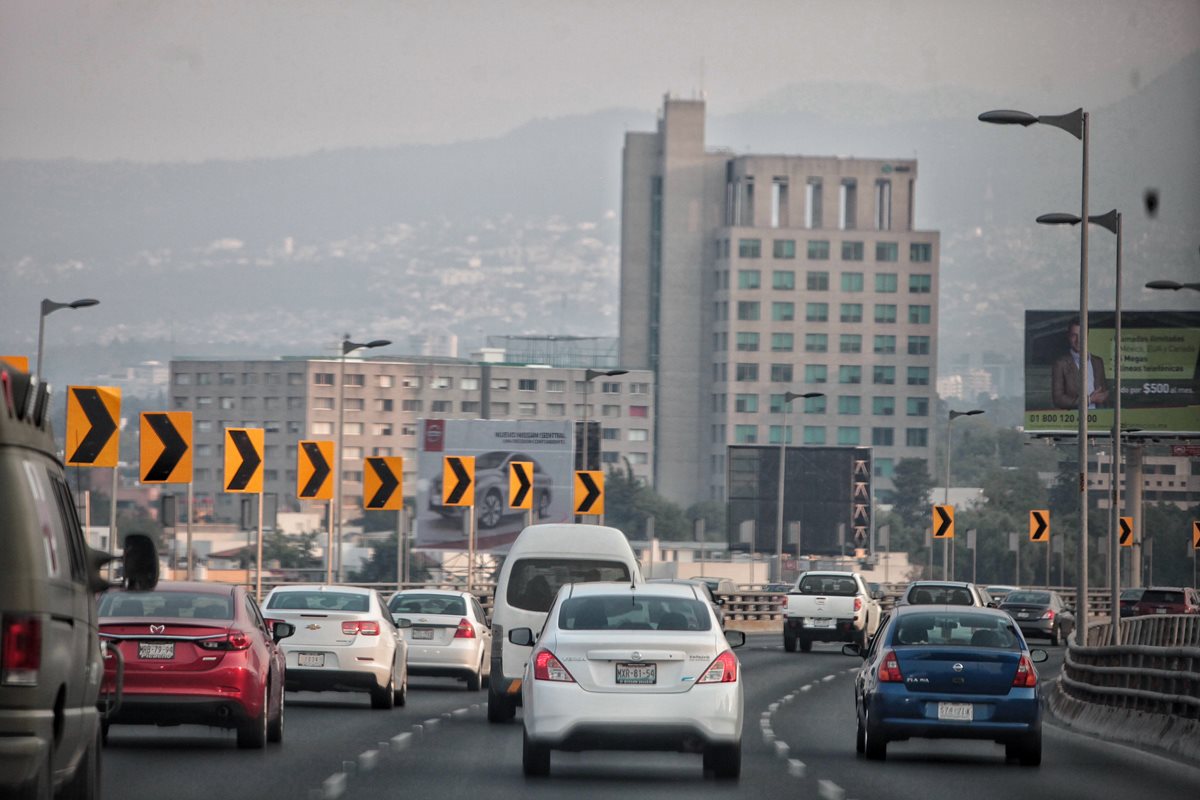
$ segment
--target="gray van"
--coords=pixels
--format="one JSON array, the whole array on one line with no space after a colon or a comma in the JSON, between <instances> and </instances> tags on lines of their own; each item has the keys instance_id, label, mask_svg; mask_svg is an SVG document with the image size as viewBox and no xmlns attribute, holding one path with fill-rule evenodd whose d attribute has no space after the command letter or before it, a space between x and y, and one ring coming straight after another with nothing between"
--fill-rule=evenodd
<instances>
[{"instance_id":1,"label":"gray van","mask_svg":"<svg viewBox=\"0 0 1200 800\"><path fill-rule=\"evenodd\" d=\"M94 593L109 586L100 576L100 568L109 558L87 546L49 429L49 389L25 373L0 363L0 797L40 799L52 797L98 798L101 727L97 706L104 670L98 635ZM157 561L147 568L157 574Z\"/></svg>"}]
</instances>

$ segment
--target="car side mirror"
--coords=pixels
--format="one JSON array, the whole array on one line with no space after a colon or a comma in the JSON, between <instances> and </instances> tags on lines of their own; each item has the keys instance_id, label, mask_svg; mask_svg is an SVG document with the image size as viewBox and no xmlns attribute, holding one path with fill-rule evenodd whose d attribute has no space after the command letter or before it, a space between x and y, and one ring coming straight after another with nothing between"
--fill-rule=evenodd
<instances>
[{"instance_id":1,"label":"car side mirror","mask_svg":"<svg viewBox=\"0 0 1200 800\"><path fill-rule=\"evenodd\" d=\"M871 597L876 600L883 600L885 596L884 592L881 590L877 590L871 593Z\"/></svg>"},{"instance_id":2,"label":"car side mirror","mask_svg":"<svg viewBox=\"0 0 1200 800\"><path fill-rule=\"evenodd\" d=\"M412 628L412 620L397 613L392 615L392 619L395 626L400 629Z\"/></svg>"},{"instance_id":3,"label":"car side mirror","mask_svg":"<svg viewBox=\"0 0 1200 800\"><path fill-rule=\"evenodd\" d=\"M850 656L859 656L865 659L866 657L866 650L860 650L858 643L849 643L842 646L842 654Z\"/></svg>"},{"instance_id":4,"label":"car side mirror","mask_svg":"<svg viewBox=\"0 0 1200 800\"><path fill-rule=\"evenodd\" d=\"M89 590L93 593L103 592L113 585L102 575L102 570L106 564L113 560L113 556L103 551L88 547L87 551L88 571L88 582Z\"/></svg>"},{"instance_id":5,"label":"car side mirror","mask_svg":"<svg viewBox=\"0 0 1200 800\"><path fill-rule=\"evenodd\" d=\"M1033 662L1038 663L1045 662L1048 658L1048 652L1040 648L1035 648L1030 651L1030 657Z\"/></svg>"},{"instance_id":6,"label":"car side mirror","mask_svg":"<svg viewBox=\"0 0 1200 800\"><path fill-rule=\"evenodd\" d=\"M283 639L294 635L296 630L295 626L291 623L285 622L281 620L266 620L271 630L273 640L277 643Z\"/></svg>"},{"instance_id":7,"label":"car side mirror","mask_svg":"<svg viewBox=\"0 0 1200 800\"><path fill-rule=\"evenodd\" d=\"M156 549L153 540L144 534L130 534L125 537L123 555L125 589L133 591L148 591L154 589L159 579L159 567Z\"/></svg>"},{"instance_id":8,"label":"car side mirror","mask_svg":"<svg viewBox=\"0 0 1200 800\"><path fill-rule=\"evenodd\" d=\"M744 645L746 641L746 636L744 631L736 630L725 631L725 637L731 648L738 648Z\"/></svg>"},{"instance_id":9,"label":"car side mirror","mask_svg":"<svg viewBox=\"0 0 1200 800\"><path fill-rule=\"evenodd\" d=\"M999 608L1000 604L995 601L991 601L987 603L987 607L992 608Z\"/></svg>"},{"instance_id":10,"label":"car side mirror","mask_svg":"<svg viewBox=\"0 0 1200 800\"><path fill-rule=\"evenodd\" d=\"M513 644L518 646L529 647L533 646L535 639L533 632L530 628L517 628L509 631L508 636L508 640Z\"/></svg>"}]
</instances>

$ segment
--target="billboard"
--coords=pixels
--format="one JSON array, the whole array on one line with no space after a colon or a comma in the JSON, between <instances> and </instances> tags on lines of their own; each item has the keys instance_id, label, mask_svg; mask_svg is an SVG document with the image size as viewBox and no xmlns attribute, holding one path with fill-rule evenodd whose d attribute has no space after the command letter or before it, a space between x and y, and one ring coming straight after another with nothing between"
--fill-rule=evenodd
<instances>
[{"instance_id":1,"label":"billboard","mask_svg":"<svg viewBox=\"0 0 1200 800\"><path fill-rule=\"evenodd\" d=\"M1112 429L1113 404L1120 390L1123 427L1147 432L1195 434L1200 431L1200 311L1139 311L1122 313L1121 349L1122 355L1120 387L1114 386L1115 318L1114 312L1094 312L1089 315L1089 356L1093 367L1086 384L1090 399L1088 425L1099 430ZM1029 310L1025 319L1025 430L1035 432L1072 432L1078 430L1079 382L1078 329L1076 312Z\"/></svg>"},{"instance_id":2,"label":"billboard","mask_svg":"<svg viewBox=\"0 0 1200 800\"><path fill-rule=\"evenodd\" d=\"M866 447L805 446L785 448L784 457L784 553L794 555L852 555L855 548L870 549L872 526L872 448ZM776 445L733 445L728 447L728 528L734 545L748 546L751 551L774 554L777 541L780 447ZM752 539L748 541L737 539L748 521L754 521Z\"/></svg>"},{"instance_id":3,"label":"billboard","mask_svg":"<svg viewBox=\"0 0 1200 800\"><path fill-rule=\"evenodd\" d=\"M570 421L421 419L415 521L415 547L445 550L467 550L467 514L474 513L477 551L505 551L529 520L542 523L572 521L572 433ZM443 458L447 456L474 456L474 507L463 508L443 505ZM510 468L511 461L533 462L533 508L530 512L509 508Z\"/></svg>"}]
</instances>

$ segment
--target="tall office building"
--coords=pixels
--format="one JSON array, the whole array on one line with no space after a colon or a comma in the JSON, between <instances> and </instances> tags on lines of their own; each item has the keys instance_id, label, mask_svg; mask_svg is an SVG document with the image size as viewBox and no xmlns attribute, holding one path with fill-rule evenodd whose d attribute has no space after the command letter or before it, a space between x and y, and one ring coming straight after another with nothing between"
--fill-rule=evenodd
<instances>
[{"instance_id":1,"label":"tall office building","mask_svg":"<svg viewBox=\"0 0 1200 800\"><path fill-rule=\"evenodd\" d=\"M916 161L779 155L739 155L705 148L705 102L667 97L655 133L627 132L623 156L620 363L654 371L657 385L655 486L665 497L684 504L725 498L726 447L734 443L874 445L877 492L886 496L894 463L904 457L931 459L931 409L935 407L939 236L937 232L913 230ZM785 392L819 392L826 396L784 405Z\"/></svg>"}]
</instances>

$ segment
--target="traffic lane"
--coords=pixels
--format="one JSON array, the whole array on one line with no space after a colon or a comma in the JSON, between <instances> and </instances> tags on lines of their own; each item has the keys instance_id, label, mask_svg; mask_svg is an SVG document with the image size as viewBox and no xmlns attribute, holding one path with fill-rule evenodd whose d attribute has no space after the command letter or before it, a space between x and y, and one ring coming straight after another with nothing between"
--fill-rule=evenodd
<instances>
[{"instance_id":1,"label":"traffic lane","mask_svg":"<svg viewBox=\"0 0 1200 800\"><path fill-rule=\"evenodd\" d=\"M966 796L979 800L1020 797L1053 797L1065 800L1093 800L1097 797L1153 797L1157 800L1195 800L1200 782L1200 769L1123 746L1095 740L1056 726L1048 715L1043 725L1043 762L1039 768L1026 768L1006 761L1003 746L984 741L914 739L888 743L886 762L870 762L855 753L854 674L862 662L857 660L830 680L814 684L793 702L782 706L771 719L774 738L788 747L788 756L805 764L799 791L820 791L822 780L843 790L848 798L926 798L932 785L941 796ZM1063 657L1064 648L1052 648L1051 659L1039 666L1043 685L1052 680Z\"/></svg>"},{"instance_id":2,"label":"traffic lane","mask_svg":"<svg viewBox=\"0 0 1200 800\"><path fill-rule=\"evenodd\" d=\"M234 731L200 726L167 727L112 725L103 758L102 782L105 797L133 800L158 800L169 787L171 796L180 800L210 800L215 796L227 800L247 800L291 794L303 798L322 787L329 777L343 771L346 761L357 764L362 754L379 748L379 743L411 730L412 724L486 702L486 692L467 692L463 683L447 679L410 677L407 705L387 711L371 709L367 693L323 692L290 692L286 695L284 740L279 744L269 744L263 750L239 750ZM195 780L181 781L179 775L195 775Z\"/></svg>"},{"instance_id":3,"label":"traffic lane","mask_svg":"<svg viewBox=\"0 0 1200 800\"><path fill-rule=\"evenodd\" d=\"M837 648L800 656L783 652L781 633L751 634L745 646L737 650L745 694L745 721L743 730L742 777L734 783L705 778L700 754L619 751L553 752L550 776L543 778L526 778L522 771L522 739L521 710L510 724L489 724L486 720L486 706L421 729L389 749L371 769L345 776L345 797L372 800L400 788L414 796L467 796L485 791L489 797L560 797L568 791L572 797L591 798L635 794L640 798L794 798L795 780L782 768L775 747L761 737L759 720L769 705L804 681L820 680L834 669L859 660L844 657Z\"/></svg>"}]
</instances>

